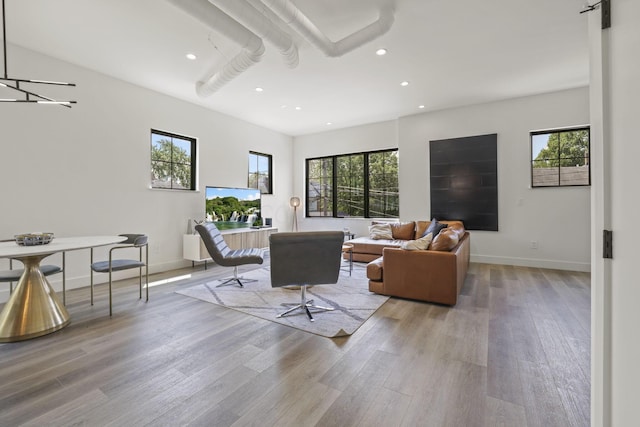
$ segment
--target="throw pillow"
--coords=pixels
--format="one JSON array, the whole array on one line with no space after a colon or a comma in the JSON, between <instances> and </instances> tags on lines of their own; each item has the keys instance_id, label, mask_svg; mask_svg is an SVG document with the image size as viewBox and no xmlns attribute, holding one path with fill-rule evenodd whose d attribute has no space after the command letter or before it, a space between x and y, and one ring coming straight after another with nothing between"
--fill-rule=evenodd
<instances>
[{"instance_id":1,"label":"throw pillow","mask_svg":"<svg viewBox=\"0 0 640 427\"><path fill-rule=\"evenodd\" d=\"M431 233L434 239L435 239L442 229L446 228L448 224L445 224L438 222L436 218L433 218L429 226L425 232L424 235L425 236L429 233Z\"/></svg>"},{"instance_id":2,"label":"throw pillow","mask_svg":"<svg viewBox=\"0 0 640 427\"><path fill-rule=\"evenodd\" d=\"M384 239L393 240L392 232L390 224L386 223L387 224L374 224L369 226L370 238L374 240L379 240Z\"/></svg>"},{"instance_id":3,"label":"throw pillow","mask_svg":"<svg viewBox=\"0 0 640 427\"><path fill-rule=\"evenodd\" d=\"M433 240L429 248L430 250L439 251L449 251L455 247L459 243L459 238L457 232L452 229L447 228L441 231Z\"/></svg>"},{"instance_id":4,"label":"throw pillow","mask_svg":"<svg viewBox=\"0 0 640 427\"><path fill-rule=\"evenodd\" d=\"M429 246L432 240L432 235L433 234L429 233L423 237L419 239L406 241L401 246L402 249L407 250L426 250Z\"/></svg>"},{"instance_id":5,"label":"throw pillow","mask_svg":"<svg viewBox=\"0 0 640 427\"><path fill-rule=\"evenodd\" d=\"M398 240L409 240L414 239L414 234L415 224L413 221L404 223L398 222L386 222L372 221L372 225L379 224L389 224L391 228L393 239Z\"/></svg>"}]
</instances>

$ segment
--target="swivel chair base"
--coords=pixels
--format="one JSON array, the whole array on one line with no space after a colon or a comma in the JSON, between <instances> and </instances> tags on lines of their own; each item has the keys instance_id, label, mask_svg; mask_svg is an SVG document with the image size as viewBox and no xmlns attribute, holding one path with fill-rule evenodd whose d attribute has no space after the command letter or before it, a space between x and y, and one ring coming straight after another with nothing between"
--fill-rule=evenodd
<instances>
[{"instance_id":1,"label":"swivel chair base","mask_svg":"<svg viewBox=\"0 0 640 427\"><path fill-rule=\"evenodd\" d=\"M232 285L237 283L240 287L244 287L243 282L246 283L255 282L258 280L256 279L249 279L242 277L238 277L238 267L234 266L234 276L227 279L221 279L219 280L224 281L215 287L220 287Z\"/></svg>"},{"instance_id":2,"label":"swivel chair base","mask_svg":"<svg viewBox=\"0 0 640 427\"><path fill-rule=\"evenodd\" d=\"M291 313L296 310L304 310L312 323L315 320L310 312L309 308L326 311L332 311L335 309L331 307L318 306L313 304L313 300L306 300L306 291L307 285L301 285L301 300L300 304L294 304L294 306L288 310L282 313L277 315L276 318L280 318L285 316ZM288 303L285 303L281 305L292 305Z\"/></svg>"}]
</instances>

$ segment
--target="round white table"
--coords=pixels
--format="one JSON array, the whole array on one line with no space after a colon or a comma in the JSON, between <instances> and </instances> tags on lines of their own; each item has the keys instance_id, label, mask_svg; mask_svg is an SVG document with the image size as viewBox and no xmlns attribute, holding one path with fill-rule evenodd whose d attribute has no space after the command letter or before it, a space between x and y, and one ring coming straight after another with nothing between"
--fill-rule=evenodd
<instances>
[{"instance_id":1,"label":"round white table","mask_svg":"<svg viewBox=\"0 0 640 427\"><path fill-rule=\"evenodd\" d=\"M70 317L66 309L57 296L54 290L40 270L40 264L41 260L55 253L115 244L127 239L122 236L87 236L85 237L70 237L54 238L49 244L32 246L20 246L13 242L0 242L0 258L10 258L20 260L24 265L24 271L13 293L5 305L0 315L0 342L10 342L24 340L48 334L63 328L69 324Z\"/></svg>"}]
</instances>

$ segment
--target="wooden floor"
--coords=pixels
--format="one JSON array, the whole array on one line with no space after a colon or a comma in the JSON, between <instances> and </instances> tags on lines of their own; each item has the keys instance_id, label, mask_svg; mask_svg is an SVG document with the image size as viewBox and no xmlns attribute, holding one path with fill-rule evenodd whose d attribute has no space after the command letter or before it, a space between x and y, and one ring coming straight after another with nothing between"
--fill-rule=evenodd
<instances>
[{"instance_id":1,"label":"wooden floor","mask_svg":"<svg viewBox=\"0 0 640 427\"><path fill-rule=\"evenodd\" d=\"M590 274L472 263L458 306L454 308L391 298L351 338L327 339L174 293L180 281L153 287L149 304L137 300L137 283L129 281L121 283L114 298L114 316L109 318L104 285L94 306L88 305L88 289L73 290L66 296L73 323L57 333L24 342L0 344L0 426L106 426L178 426L182 425L235 426L589 426L590 408ZM223 274L219 266L208 271L212 276ZM200 270L187 269L172 273L187 274Z\"/></svg>"}]
</instances>

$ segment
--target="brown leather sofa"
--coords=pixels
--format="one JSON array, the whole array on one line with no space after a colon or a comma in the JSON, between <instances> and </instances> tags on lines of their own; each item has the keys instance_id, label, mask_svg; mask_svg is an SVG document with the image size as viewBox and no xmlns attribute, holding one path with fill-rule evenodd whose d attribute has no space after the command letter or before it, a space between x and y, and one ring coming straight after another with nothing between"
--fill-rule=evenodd
<instances>
[{"instance_id":1,"label":"brown leather sofa","mask_svg":"<svg viewBox=\"0 0 640 427\"><path fill-rule=\"evenodd\" d=\"M459 236L457 244L449 250L422 250L410 251L395 247L383 247L382 256L369 263L367 267L367 276L369 280L369 290L374 293L450 305L455 305L465 280L469 264L470 254L470 236L468 232L458 229Z\"/></svg>"}]
</instances>

